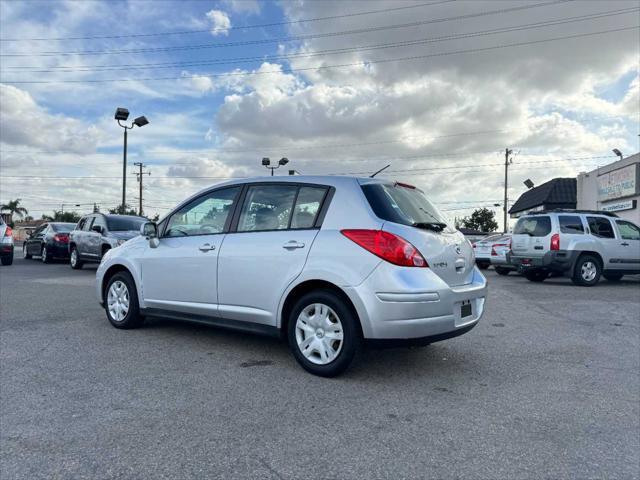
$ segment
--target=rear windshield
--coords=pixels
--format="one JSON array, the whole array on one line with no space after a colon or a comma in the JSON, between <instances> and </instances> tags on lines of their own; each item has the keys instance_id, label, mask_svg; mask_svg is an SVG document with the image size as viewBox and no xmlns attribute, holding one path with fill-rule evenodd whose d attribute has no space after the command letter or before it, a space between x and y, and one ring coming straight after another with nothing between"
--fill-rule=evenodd
<instances>
[{"instance_id":1,"label":"rear windshield","mask_svg":"<svg viewBox=\"0 0 640 480\"><path fill-rule=\"evenodd\" d=\"M138 231L143 223L147 222L148 220L144 218L126 217L107 217L107 225L109 231Z\"/></svg>"},{"instance_id":2,"label":"rear windshield","mask_svg":"<svg viewBox=\"0 0 640 480\"><path fill-rule=\"evenodd\" d=\"M543 237L548 235L551 231L551 224L550 217L546 216L532 216L530 217L524 217L519 219L513 231L513 234L527 234L534 237Z\"/></svg>"},{"instance_id":3,"label":"rear windshield","mask_svg":"<svg viewBox=\"0 0 640 480\"><path fill-rule=\"evenodd\" d=\"M447 221L429 201L421 190L400 185L382 184L369 184L362 186L363 191L376 216L383 220L411 226L421 223L439 223L447 225Z\"/></svg>"},{"instance_id":4,"label":"rear windshield","mask_svg":"<svg viewBox=\"0 0 640 480\"><path fill-rule=\"evenodd\" d=\"M50 224L51 227L54 232L66 233L70 232L75 228L75 224L69 223L57 223L55 224Z\"/></svg>"}]
</instances>

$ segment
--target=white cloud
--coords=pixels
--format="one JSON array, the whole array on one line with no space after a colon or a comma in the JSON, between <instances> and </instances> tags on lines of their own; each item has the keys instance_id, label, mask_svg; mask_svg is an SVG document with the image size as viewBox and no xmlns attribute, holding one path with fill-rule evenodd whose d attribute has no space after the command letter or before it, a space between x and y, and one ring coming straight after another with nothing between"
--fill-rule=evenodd
<instances>
[{"instance_id":1,"label":"white cloud","mask_svg":"<svg viewBox=\"0 0 640 480\"><path fill-rule=\"evenodd\" d=\"M228 35L229 30L231 27L231 22L228 16L224 11L218 10L213 9L206 13L206 17L208 18L211 23L211 33L213 36L224 35Z\"/></svg>"},{"instance_id":2,"label":"white cloud","mask_svg":"<svg viewBox=\"0 0 640 480\"><path fill-rule=\"evenodd\" d=\"M0 84L0 103L2 107L0 114L0 129L2 133L1 142L8 145L84 153L94 150L100 138L100 132L95 126L86 124L79 120L60 115L55 115L38 105L29 93L11 85Z\"/></svg>"},{"instance_id":3,"label":"white cloud","mask_svg":"<svg viewBox=\"0 0 640 480\"><path fill-rule=\"evenodd\" d=\"M261 3L257 0L223 0L221 3L236 13L256 15L260 13L261 9Z\"/></svg>"}]
</instances>

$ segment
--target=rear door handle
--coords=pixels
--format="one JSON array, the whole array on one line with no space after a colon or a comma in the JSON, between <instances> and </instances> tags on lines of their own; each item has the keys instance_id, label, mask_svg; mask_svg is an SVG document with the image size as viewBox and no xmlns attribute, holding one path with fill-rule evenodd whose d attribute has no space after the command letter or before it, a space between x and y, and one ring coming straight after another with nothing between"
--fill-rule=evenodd
<instances>
[{"instance_id":1,"label":"rear door handle","mask_svg":"<svg viewBox=\"0 0 640 480\"><path fill-rule=\"evenodd\" d=\"M205 252L215 250L215 245L212 245L208 243L202 244L199 248L200 251Z\"/></svg>"},{"instance_id":2,"label":"rear door handle","mask_svg":"<svg viewBox=\"0 0 640 480\"><path fill-rule=\"evenodd\" d=\"M295 241L289 241L283 245L283 248L289 250L304 248L306 244Z\"/></svg>"},{"instance_id":3,"label":"rear door handle","mask_svg":"<svg viewBox=\"0 0 640 480\"><path fill-rule=\"evenodd\" d=\"M624 246L629 246L629 243L625 242L622 242L621 245Z\"/></svg>"}]
</instances>

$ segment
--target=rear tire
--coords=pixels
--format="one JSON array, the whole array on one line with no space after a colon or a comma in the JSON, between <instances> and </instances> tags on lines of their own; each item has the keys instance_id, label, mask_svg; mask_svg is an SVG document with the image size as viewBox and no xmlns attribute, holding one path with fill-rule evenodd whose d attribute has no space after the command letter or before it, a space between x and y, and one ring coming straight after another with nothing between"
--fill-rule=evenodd
<instances>
[{"instance_id":1,"label":"rear tire","mask_svg":"<svg viewBox=\"0 0 640 480\"><path fill-rule=\"evenodd\" d=\"M530 281L533 282L538 283L542 282L548 278L549 276L549 272L544 271L540 270L529 270L524 273L525 278Z\"/></svg>"},{"instance_id":2,"label":"rear tire","mask_svg":"<svg viewBox=\"0 0 640 480\"><path fill-rule=\"evenodd\" d=\"M75 246L71 247L70 258L70 265L72 269L81 269L83 265L83 263L80 258L77 248Z\"/></svg>"},{"instance_id":3,"label":"rear tire","mask_svg":"<svg viewBox=\"0 0 640 480\"><path fill-rule=\"evenodd\" d=\"M41 259L43 263L49 263L51 262L51 258L49 255L46 245L44 245L42 246L41 255Z\"/></svg>"},{"instance_id":4,"label":"rear tire","mask_svg":"<svg viewBox=\"0 0 640 480\"><path fill-rule=\"evenodd\" d=\"M115 327L121 329L130 329L139 327L143 323L144 319L140 314L137 292L134 281L129 273L121 271L113 275L108 281L107 286L104 292L104 305L107 317L111 324Z\"/></svg>"},{"instance_id":5,"label":"rear tire","mask_svg":"<svg viewBox=\"0 0 640 480\"><path fill-rule=\"evenodd\" d=\"M9 256L3 257L0 259L0 263L4 266L8 266L12 265L13 261L13 254L12 252Z\"/></svg>"},{"instance_id":6,"label":"rear tire","mask_svg":"<svg viewBox=\"0 0 640 480\"><path fill-rule=\"evenodd\" d=\"M497 266L495 268L496 274L504 276L509 275L511 269L505 267L501 267Z\"/></svg>"},{"instance_id":7,"label":"rear tire","mask_svg":"<svg viewBox=\"0 0 640 480\"><path fill-rule=\"evenodd\" d=\"M575 264L572 279L572 280L575 285L582 286L592 286L597 284L602 273L602 267L599 259L592 255L581 255Z\"/></svg>"},{"instance_id":8,"label":"rear tire","mask_svg":"<svg viewBox=\"0 0 640 480\"><path fill-rule=\"evenodd\" d=\"M621 274L603 274L602 276L607 280L611 282L618 282L622 279L623 275Z\"/></svg>"},{"instance_id":9,"label":"rear tire","mask_svg":"<svg viewBox=\"0 0 640 480\"><path fill-rule=\"evenodd\" d=\"M290 348L298 363L307 371L315 375L326 377L334 377L344 372L350 365L356 355L362 348L362 341L358 319L343 299L333 291L324 289L310 292L301 297L294 306L288 319L287 336Z\"/></svg>"},{"instance_id":10,"label":"rear tire","mask_svg":"<svg viewBox=\"0 0 640 480\"><path fill-rule=\"evenodd\" d=\"M28 253L27 248L26 241L23 245L23 258L26 259L31 259L32 257L32 255Z\"/></svg>"}]
</instances>

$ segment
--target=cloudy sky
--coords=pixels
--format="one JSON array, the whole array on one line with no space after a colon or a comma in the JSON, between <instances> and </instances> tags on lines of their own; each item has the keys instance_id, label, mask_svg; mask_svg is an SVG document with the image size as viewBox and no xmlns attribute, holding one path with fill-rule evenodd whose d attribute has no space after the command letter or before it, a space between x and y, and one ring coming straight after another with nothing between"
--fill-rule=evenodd
<instances>
[{"instance_id":1,"label":"cloudy sky","mask_svg":"<svg viewBox=\"0 0 640 480\"><path fill-rule=\"evenodd\" d=\"M264 175L261 157L289 157L290 167L304 174L368 174L390 163L384 176L420 185L449 217L468 215L474 208L502 202L504 148L514 149L510 178L511 202L527 188L521 182L530 177L536 185L558 176L571 176L613 161L612 147L631 155L639 150L639 107L640 2L620 1L341 0L118 1L0 1L0 149L1 161L0 202L19 197L35 218L61 206L84 213L94 201L104 210L120 203L122 167L122 130L112 118L116 106L129 108L132 118L144 114L151 123L129 135L128 203L138 204L133 162L144 162L152 174L144 179L145 214L163 214L189 194L226 178Z\"/></svg>"}]
</instances>

